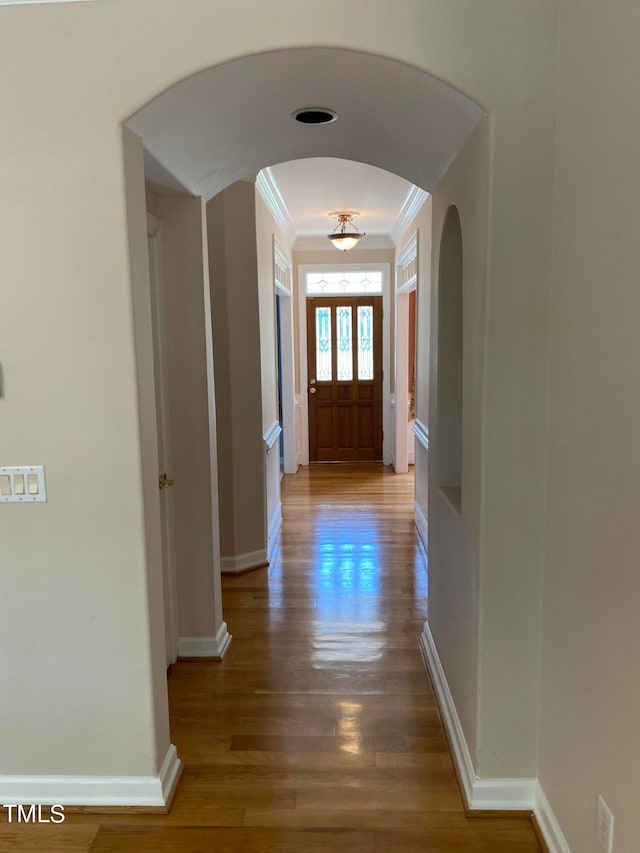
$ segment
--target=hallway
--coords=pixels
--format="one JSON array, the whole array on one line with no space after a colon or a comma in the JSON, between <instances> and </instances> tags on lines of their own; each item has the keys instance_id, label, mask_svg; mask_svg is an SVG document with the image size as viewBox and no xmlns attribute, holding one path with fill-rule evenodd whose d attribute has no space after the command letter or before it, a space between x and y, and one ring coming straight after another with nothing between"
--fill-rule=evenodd
<instances>
[{"instance_id":1,"label":"hallway","mask_svg":"<svg viewBox=\"0 0 640 853\"><path fill-rule=\"evenodd\" d=\"M235 851L347 851L351 853L372 853L394 848L402 853L535 853L539 848L527 819L466 819L417 641L426 613L426 558L413 528L413 475L395 475L382 465L315 465L283 480L284 522L277 554L270 568L224 579L224 612L234 639L224 663L180 661L169 676L172 740L186 766L170 815L70 815L63 826L1 826L0 850L129 851L133 853L231 853Z\"/></svg>"}]
</instances>

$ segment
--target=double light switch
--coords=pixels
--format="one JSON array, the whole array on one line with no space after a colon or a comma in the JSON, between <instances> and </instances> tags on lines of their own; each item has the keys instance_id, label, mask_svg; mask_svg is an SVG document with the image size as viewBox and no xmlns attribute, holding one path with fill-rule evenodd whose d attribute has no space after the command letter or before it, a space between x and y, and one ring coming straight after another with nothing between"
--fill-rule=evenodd
<instances>
[{"instance_id":1,"label":"double light switch","mask_svg":"<svg viewBox=\"0 0 640 853\"><path fill-rule=\"evenodd\" d=\"M46 502L46 492L44 472L44 466L0 466L0 502Z\"/></svg>"}]
</instances>

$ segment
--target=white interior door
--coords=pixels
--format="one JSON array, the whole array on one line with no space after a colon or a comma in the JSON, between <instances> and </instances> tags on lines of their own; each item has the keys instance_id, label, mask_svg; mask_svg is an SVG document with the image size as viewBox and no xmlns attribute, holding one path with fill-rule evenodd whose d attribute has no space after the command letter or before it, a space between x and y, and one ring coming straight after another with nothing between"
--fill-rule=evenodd
<instances>
[{"instance_id":1,"label":"white interior door","mask_svg":"<svg viewBox=\"0 0 640 853\"><path fill-rule=\"evenodd\" d=\"M178 650L177 602L175 564L172 474L167 363L167 347L165 327L160 235L160 222L148 214L147 222L149 266L150 277L153 332L155 389L156 395L156 415L158 435L158 463L160 498L162 518L162 547L166 660L167 667L176 661Z\"/></svg>"}]
</instances>

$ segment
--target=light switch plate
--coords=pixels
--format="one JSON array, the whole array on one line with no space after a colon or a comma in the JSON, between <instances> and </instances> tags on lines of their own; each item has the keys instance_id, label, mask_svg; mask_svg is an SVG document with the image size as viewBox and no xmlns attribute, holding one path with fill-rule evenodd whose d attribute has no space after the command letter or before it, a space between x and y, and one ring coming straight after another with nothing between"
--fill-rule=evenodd
<instances>
[{"instance_id":1,"label":"light switch plate","mask_svg":"<svg viewBox=\"0 0 640 853\"><path fill-rule=\"evenodd\" d=\"M0 466L0 475L4 475L9 477L11 489L9 494L0 494L0 502L19 502L24 503L47 502L44 466ZM16 475L22 476L23 490L21 494L16 492L16 484L15 479Z\"/></svg>"}]
</instances>

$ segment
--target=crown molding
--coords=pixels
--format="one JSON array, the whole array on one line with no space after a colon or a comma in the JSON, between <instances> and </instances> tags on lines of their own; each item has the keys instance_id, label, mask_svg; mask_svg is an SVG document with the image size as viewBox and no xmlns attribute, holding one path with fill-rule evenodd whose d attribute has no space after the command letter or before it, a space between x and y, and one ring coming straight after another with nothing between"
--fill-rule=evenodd
<instances>
[{"instance_id":1,"label":"crown molding","mask_svg":"<svg viewBox=\"0 0 640 853\"><path fill-rule=\"evenodd\" d=\"M287 243L287 248L290 250L296 238L296 230L277 183L269 166L260 171L256 179L256 187L279 227Z\"/></svg>"},{"instance_id":2,"label":"crown molding","mask_svg":"<svg viewBox=\"0 0 640 853\"><path fill-rule=\"evenodd\" d=\"M425 191L414 185L412 185L409 191L394 223L390 231L390 235L393 240L395 245L398 246L405 232L409 227L411 223L420 210L427 198L429 194Z\"/></svg>"},{"instance_id":3,"label":"crown molding","mask_svg":"<svg viewBox=\"0 0 640 853\"><path fill-rule=\"evenodd\" d=\"M406 266L417 257L418 251L418 233L416 229L406 242L402 250L398 252L397 266L402 268Z\"/></svg>"}]
</instances>

